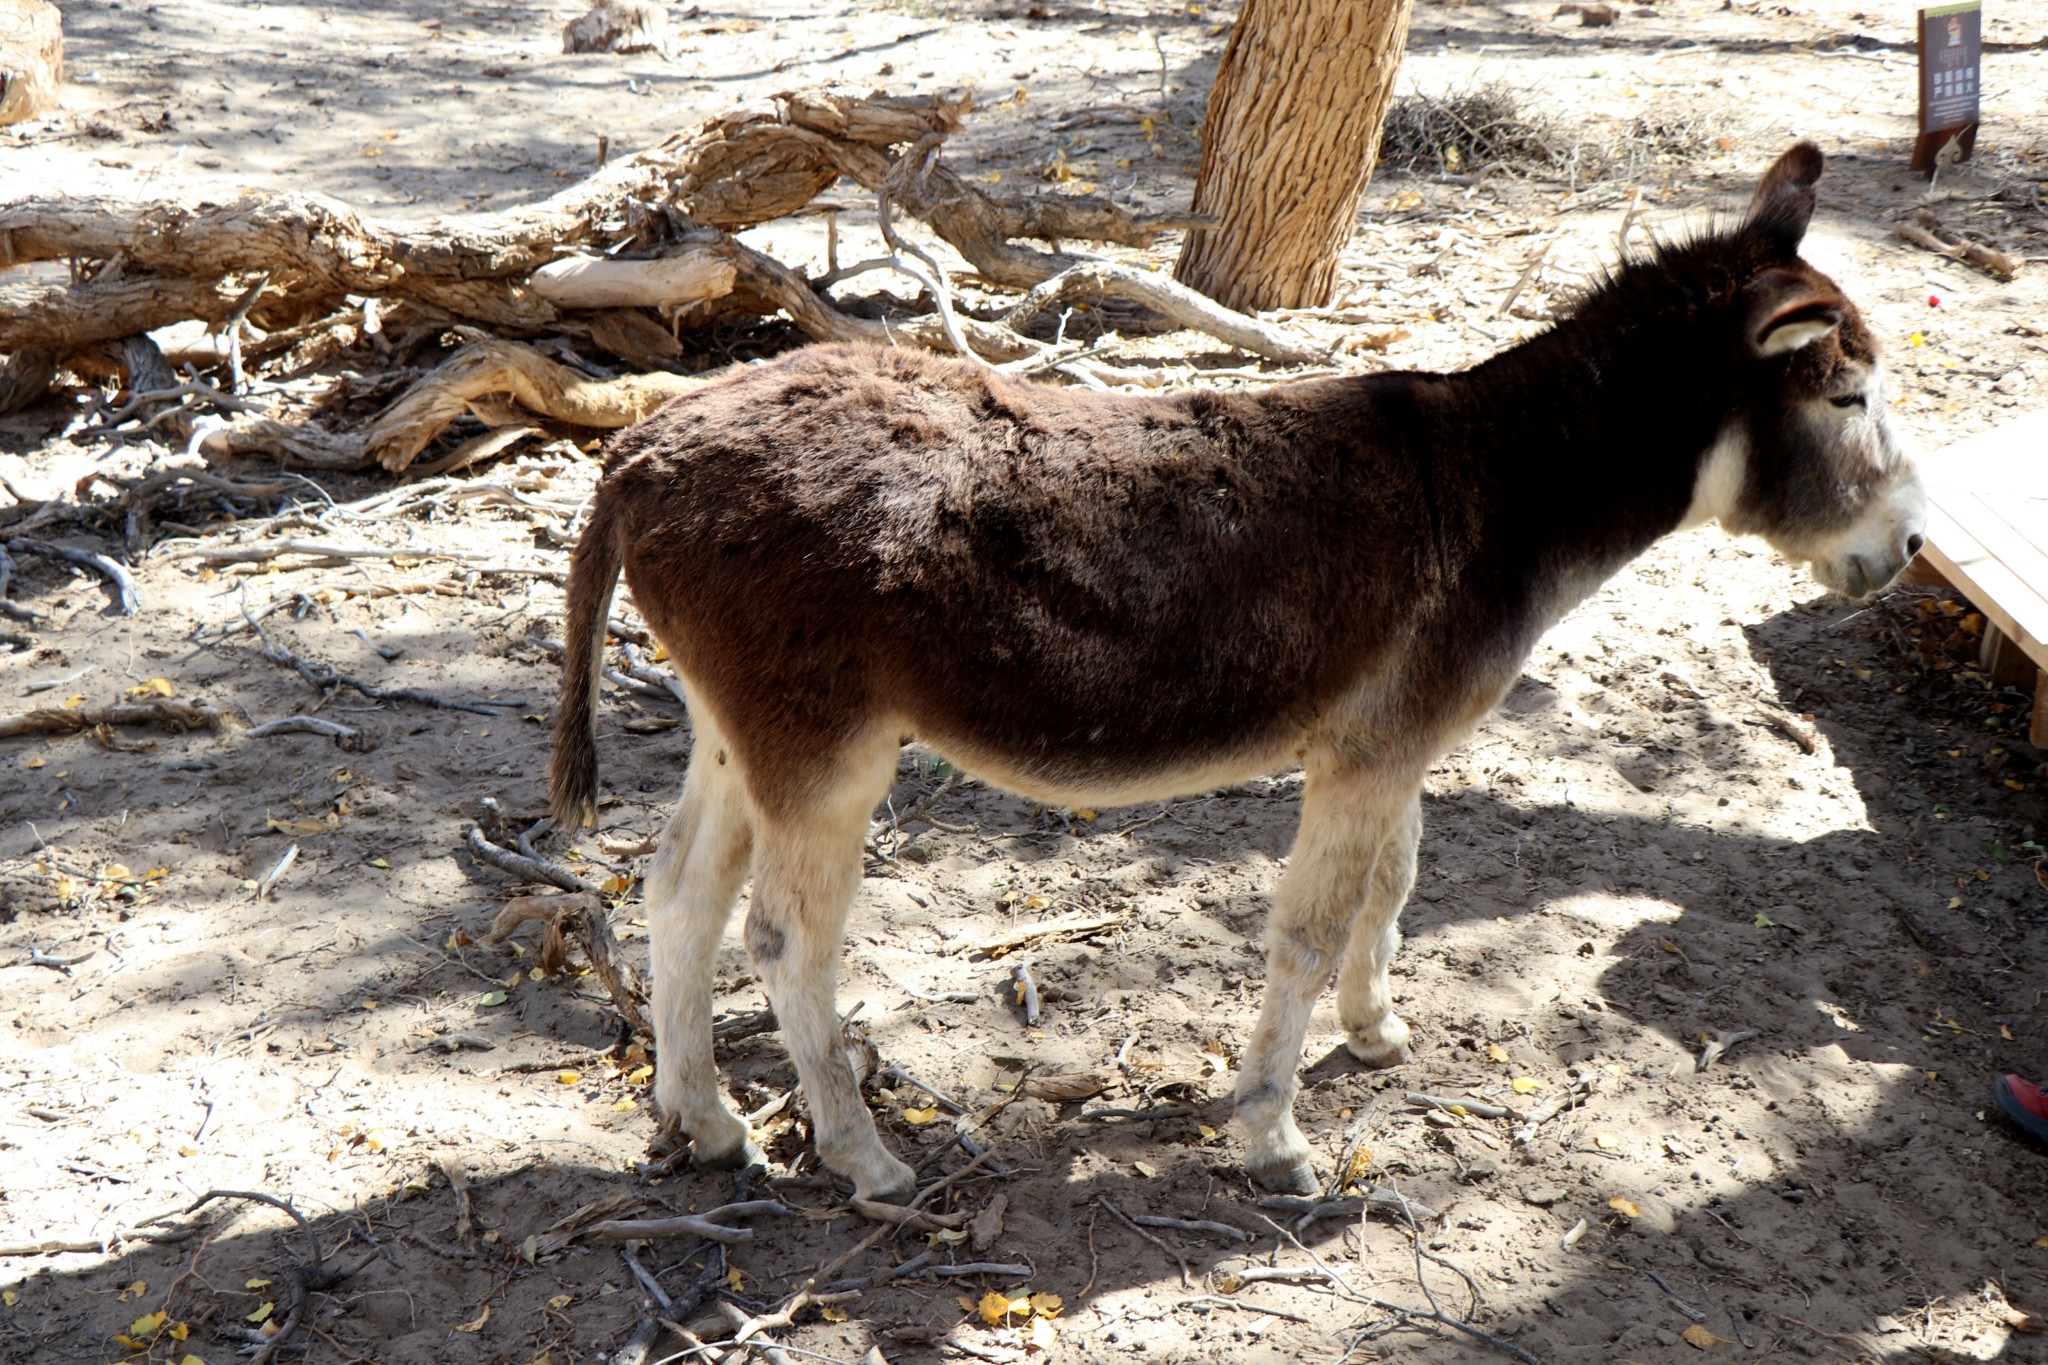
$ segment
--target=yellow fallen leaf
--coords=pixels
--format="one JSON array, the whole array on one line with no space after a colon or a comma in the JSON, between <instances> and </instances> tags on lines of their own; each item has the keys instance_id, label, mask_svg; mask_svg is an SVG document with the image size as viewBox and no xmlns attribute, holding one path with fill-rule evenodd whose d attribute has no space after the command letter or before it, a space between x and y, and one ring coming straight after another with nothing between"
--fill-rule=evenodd
<instances>
[{"instance_id":1,"label":"yellow fallen leaf","mask_svg":"<svg viewBox=\"0 0 2048 1365\"><path fill-rule=\"evenodd\" d=\"M1090 808L1076 808L1073 812L1073 817L1084 822L1094 822L1098 817L1098 812Z\"/></svg>"},{"instance_id":2,"label":"yellow fallen leaf","mask_svg":"<svg viewBox=\"0 0 2048 1365\"><path fill-rule=\"evenodd\" d=\"M1042 910L1047 908L1051 905L1050 899L1042 895L1032 895L1025 898L1026 907L1033 910Z\"/></svg>"},{"instance_id":3,"label":"yellow fallen leaf","mask_svg":"<svg viewBox=\"0 0 2048 1365\"><path fill-rule=\"evenodd\" d=\"M2048 1249L2048 1237L2042 1237L2034 1240L2031 1244L2032 1247L2039 1249Z\"/></svg>"},{"instance_id":4,"label":"yellow fallen leaf","mask_svg":"<svg viewBox=\"0 0 2048 1365\"><path fill-rule=\"evenodd\" d=\"M729 1267L726 1276L728 1287L736 1292L744 1291L745 1277L742 1271L737 1267Z\"/></svg>"},{"instance_id":5,"label":"yellow fallen leaf","mask_svg":"<svg viewBox=\"0 0 2048 1365\"><path fill-rule=\"evenodd\" d=\"M366 1011L373 1011L380 1007L381 1002L375 999L365 999L359 1002L359 1008Z\"/></svg>"},{"instance_id":6,"label":"yellow fallen leaf","mask_svg":"<svg viewBox=\"0 0 2048 1365\"><path fill-rule=\"evenodd\" d=\"M1541 1083L1531 1078L1525 1077L1516 1077L1511 1082L1511 1087L1515 1093L1524 1095L1536 1092L1543 1088Z\"/></svg>"},{"instance_id":7,"label":"yellow fallen leaf","mask_svg":"<svg viewBox=\"0 0 2048 1365\"><path fill-rule=\"evenodd\" d=\"M574 1296L570 1294L560 1294L550 1298L547 1302L549 1308L558 1311L566 1308L574 1302Z\"/></svg>"},{"instance_id":8,"label":"yellow fallen leaf","mask_svg":"<svg viewBox=\"0 0 2048 1365\"><path fill-rule=\"evenodd\" d=\"M24 761L23 766L30 769L39 769L47 765L47 760L42 757L32 757Z\"/></svg>"},{"instance_id":9,"label":"yellow fallen leaf","mask_svg":"<svg viewBox=\"0 0 2048 1365\"><path fill-rule=\"evenodd\" d=\"M2007 1041L2014 1041L2014 1036L2008 1026L2001 1024L2000 1029L2001 1038Z\"/></svg>"},{"instance_id":10,"label":"yellow fallen leaf","mask_svg":"<svg viewBox=\"0 0 2048 1365\"><path fill-rule=\"evenodd\" d=\"M949 1230L941 1229L929 1233L926 1238L928 1245L939 1246L957 1246L965 1244L971 1240L971 1232L966 1229Z\"/></svg>"},{"instance_id":11,"label":"yellow fallen leaf","mask_svg":"<svg viewBox=\"0 0 2048 1365\"><path fill-rule=\"evenodd\" d=\"M1208 1125L1198 1125L1198 1133L1203 1139L1207 1140L1214 1139L1217 1135L1217 1130Z\"/></svg>"},{"instance_id":12,"label":"yellow fallen leaf","mask_svg":"<svg viewBox=\"0 0 2048 1365\"><path fill-rule=\"evenodd\" d=\"M1025 1337L1027 1349L1050 1352L1057 1339L1057 1332L1052 1323L1043 1318L1034 1318L1026 1332Z\"/></svg>"},{"instance_id":13,"label":"yellow fallen leaf","mask_svg":"<svg viewBox=\"0 0 2048 1365\"><path fill-rule=\"evenodd\" d=\"M83 694L76 694L63 700L60 704L63 709L77 709L83 705L85 698Z\"/></svg>"},{"instance_id":14,"label":"yellow fallen leaf","mask_svg":"<svg viewBox=\"0 0 2048 1365\"><path fill-rule=\"evenodd\" d=\"M198 1155L198 1148L188 1145L180 1145L177 1151L180 1156L190 1157Z\"/></svg>"},{"instance_id":15,"label":"yellow fallen leaf","mask_svg":"<svg viewBox=\"0 0 2048 1365\"><path fill-rule=\"evenodd\" d=\"M572 1085L581 1080L581 1071L564 1069L557 1073L557 1080L560 1085Z\"/></svg>"},{"instance_id":16,"label":"yellow fallen leaf","mask_svg":"<svg viewBox=\"0 0 2048 1365\"><path fill-rule=\"evenodd\" d=\"M0 1304L9 1307L15 1306L19 1301L17 1293L11 1289L0 1290Z\"/></svg>"},{"instance_id":17,"label":"yellow fallen leaf","mask_svg":"<svg viewBox=\"0 0 2048 1365\"><path fill-rule=\"evenodd\" d=\"M161 1330L168 1314L161 1310L137 1318L128 1328L128 1335L144 1338L151 1337Z\"/></svg>"},{"instance_id":18,"label":"yellow fallen leaf","mask_svg":"<svg viewBox=\"0 0 2048 1365\"><path fill-rule=\"evenodd\" d=\"M190 1336L190 1325L181 1321L172 1323L167 1329L167 1333L173 1340L184 1341Z\"/></svg>"},{"instance_id":19,"label":"yellow fallen leaf","mask_svg":"<svg viewBox=\"0 0 2048 1365\"><path fill-rule=\"evenodd\" d=\"M1063 1296L1046 1292L1029 1295L1029 1303L1033 1312L1045 1318L1057 1317L1064 1307Z\"/></svg>"},{"instance_id":20,"label":"yellow fallen leaf","mask_svg":"<svg viewBox=\"0 0 2048 1365\"><path fill-rule=\"evenodd\" d=\"M1640 1214L1640 1208L1632 1201L1622 1196L1614 1196L1608 1202L1609 1207L1629 1218L1637 1218Z\"/></svg>"},{"instance_id":21,"label":"yellow fallen leaf","mask_svg":"<svg viewBox=\"0 0 2048 1365\"><path fill-rule=\"evenodd\" d=\"M1340 1182L1340 1188L1349 1188L1361 1185L1365 1181L1374 1158L1371 1149L1361 1147L1354 1152Z\"/></svg>"},{"instance_id":22,"label":"yellow fallen leaf","mask_svg":"<svg viewBox=\"0 0 2048 1365\"><path fill-rule=\"evenodd\" d=\"M635 1111L638 1107L637 1101L627 1095L614 1102L610 1107L613 1113L625 1113Z\"/></svg>"},{"instance_id":23,"label":"yellow fallen leaf","mask_svg":"<svg viewBox=\"0 0 2048 1365\"><path fill-rule=\"evenodd\" d=\"M1697 1348L1704 1350L1716 1345L1722 1340L1702 1325L1697 1323L1690 1326L1681 1333L1682 1338Z\"/></svg>"},{"instance_id":24,"label":"yellow fallen leaf","mask_svg":"<svg viewBox=\"0 0 2048 1365\"><path fill-rule=\"evenodd\" d=\"M471 1334L479 1332L488 1322L491 1315L491 1306L486 1303L478 1317L467 1323L457 1325L455 1329L458 1332Z\"/></svg>"},{"instance_id":25,"label":"yellow fallen leaf","mask_svg":"<svg viewBox=\"0 0 2048 1365\"><path fill-rule=\"evenodd\" d=\"M287 820L272 817L266 820L266 827L289 836L303 836L331 832L339 828L340 822L338 817L331 814L326 817L299 817Z\"/></svg>"},{"instance_id":26,"label":"yellow fallen leaf","mask_svg":"<svg viewBox=\"0 0 2048 1365\"><path fill-rule=\"evenodd\" d=\"M126 689L126 695L133 697L152 695L170 697L174 695L173 685L165 678L159 676L133 687Z\"/></svg>"},{"instance_id":27,"label":"yellow fallen leaf","mask_svg":"<svg viewBox=\"0 0 2048 1365\"><path fill-rule=\"evenodd\" d=\"M976 1300L967 1295L958 1295L955 1301L963 1311L971 1313L977 1310Z\"/></svg>"},{"instance_id":28,"label":"yellow fallen leaf","mask_svg":"<svg viewBox=\"0 0 2048 1365\"><path fill-rule=\"evenodd\" d=\"M195 1355L189 1354L185 1354L177 1363L177 1365L205 1365L204 1361Z\"/></svg>"},{"instance_id":29,"label":"yellow fallen leaf","mask_svg":"<svg viewBox=\"0 0 2048 1365\"><path fill-rule=\"evenodd\" d=\"M368 1131L365 1135L364 1142L369 1151L373 1153L380 1153L384 1151L388 1141L388 1134L382 1128L376 1128Z\"/></svg>"},{"instance_id":30,"label":"yellow fallen leaf","mask_svg":"<svg viewBox=\"0 0 2048 1365\"><path fill-rule=\"evenodd\" d=\"M1155 1178L1158 1174L1157 1169L1145 1161L1134 1161L1132 1164L1133 1168L1138 1174L1147 1178Z\"/></svg>"},{"instance_id":31,"label":"yellow fallen leaf","mask_svg":"<svg viewBox=\"0 0 2048 1365\"><path fill-rule=\"evenodd\" d=\"M125 1287L117 1294L117 1301L124 1302L131 1298L139 1298L147 1293L147 1284L145 1280L138 1279Z\"/></svg>"},{"instance_id":32,"label":"yellow fallen leaf","mask_svg":"<svg viewBox=\"0 0 2048 1365\"><path fill-rule=\"evenodd\" d=\"M1490 1062L1505 1064L1511 1059L1507 1050L1499 1044L1489 1043L1486 1048L1486 1054Z\"/></svg>"},{"instance_id":33,"label":"yellow fallen leaf","mask_svg":"<svg viewBox=\"0 0 2048 1365\"><path fill-rule=\"evenodd\" d=\"M902 1116L905 1122L915 1126L930 1123L938 1116L939 1109L934 1105L923 1109L913 1108L905 1108L902 1112Z\"/></svg>"},{"instance_id":34,"label":"yellow fallen leaf","mask_svg":"<svg viewBox=\"0 0 2048 1365\"><path fill-rule=\"evenodd\" d=\"M991 1326L1002 1325L1012 1314L1027 1315L1031 1312L1028 1298L1013 1298L999 1291L989 1291L977 1302L976 1310L983 1320Z\"/></svg>"},{"instance_id":35,"label":"yellow fallen leaf","mask_svg":"<svg viewBox=\"0 0 2048 1365\"><path fill-rule=\"evenodd\" d=\"M831 1306L827 1306L821 1309L821 1315L824 1320L831 1323L842 1323L849 1320L849 1315L843 1310Z\"/></svg>"},{"instance_id":36,"label":"yellow fallen leaf","mask_svg":"<svg viewBox=\"0 0 2048 1365\"><path fill-rule=\"evenodd\" d=\"M269 1287L273 1283L270 1279L258 1278L251 1278L245 1281L245 1290L256 1291Z\"/></svg>"},{"instance_id":37,"label":"yellow fallen leaf","mask_svg":"<svg viewBox=\"0 0 2048 1365\"><path fill-rule=\"evenodd\" d=\"M642 1065L628 1073L626 1078L628 1082L635 1085L644 1086L651 1082L655 1069L650 1065Z\"/></svg>"},{"instance_id":38,"label":"yellow fallen leaf","mask_svg":"<svg viewBox=\"0 0 2048 1365\"><path fill-rule=\"evenodd\" d=\"M1954 910L1963 908L1964 904L1963 900L1959 897L1951 897L1947 904L1947 908Z\"/></svg>"},{"instance_id":39,"label":"yellow fallen leaf","mask_svg":"<svg viewBox=\"0 0 2048 1365\"><path fill-rule=\"evenodd\" d=\"M245 1317L245 1321L254 1324L261 1324L265 1322L271 1317L275 1306L274 1301L267 1301Z\"/></svg>"},{"instance_id":40,"label":"yellow fallen leaf","mask_svg":"<svg viewBox=\"0 0 2048 1365\"><path fill-rule=\"evenodd\" d=\"M1618 1150L1620 1143L1618 1138L1610 1132L1595 1132L1592 1136L1592 1140L1596 1148L1603 1151L1611 1151Z\"/></svg>"},{"instance_id":41,"label":"yellow fallen leaf","mask_svg":"<svg viewBox=\"0 0 2048 1365\"><path fill-rule=\"evenodd\" d=\"M615 875L605 879L600 885L603 892L609 895L622 895L630 890L632 883L631 879L624 876Z\"/></svg>"}]
</instances>

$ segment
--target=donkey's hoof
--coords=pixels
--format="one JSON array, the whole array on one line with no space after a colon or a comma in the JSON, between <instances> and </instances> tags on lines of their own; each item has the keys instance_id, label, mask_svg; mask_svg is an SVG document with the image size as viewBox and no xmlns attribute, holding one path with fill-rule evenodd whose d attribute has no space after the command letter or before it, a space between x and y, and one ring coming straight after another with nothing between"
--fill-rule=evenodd
<instances>
[{"instance_id":1,"label":"donkey's hoof","mask_svg":"<svg viewBox=\"0 0 2048 1365\"><path fill-rule=\"evenodd\" d=\"M1374 1025L1353 1028L1348 1031L1346 1047L1362 1065L1376 1068L1389 1067L1408 1061L1411 1055L1409 1027L1396 1015L1389 1013Z\"/></svg>"},{"instance_id":2,"label":"donkey's hoof","mask_svg":"<svg viewBox=\"0 0 2048 1365\"><path fill-rule=\"evenodd\" d=\"M751 1138L743 1140L738 1146L721 1152L708 1150L703 1140L692 1141L690 1148L692 1165L699 1170L712 1171L742 1170L757 1165L765 1165L765 1156Z\"/></svg>"},{"instance_id":3,"label":"donkey's hoof","mask_svg":"<svg viewBox=\"0 0 2048 1365\"><path fill-rule=\"evenodd\" d=\"M1322 1188L1309 1161L1304 1159L1250 1171L1254 1182L1261 1188L1271 1193L1311 1196L1320 1192Z\"/></svg>"},{"instance_id":4,"label":"donkey's hoof","mask_svg":"<svg viewBox=\"0 0 2048 1365\"><path fill-rule=\"evenodd\" d=\"M874 1163L864 1177L855 1179L855 1194L857 1198L883 1203L900 1205L909 1203L916 1195L915 1173L911 1168L884 1153L879 1161Z\"/></svg>"}]
</instances>

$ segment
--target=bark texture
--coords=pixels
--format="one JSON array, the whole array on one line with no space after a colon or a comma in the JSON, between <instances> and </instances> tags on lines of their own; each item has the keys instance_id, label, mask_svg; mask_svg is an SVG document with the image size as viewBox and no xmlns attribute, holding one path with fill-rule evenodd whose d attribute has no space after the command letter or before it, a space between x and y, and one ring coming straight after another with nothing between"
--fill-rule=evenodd
<instances>
[{"instance_id":1,"label":"bark texture","mask_svg":"<svg viewBox=\"0 0 2048 1365\"><path fill-rule=\"evenodd\" d=\"M1405 45L1412 0L1246 0L1222 59L1207 109L1193 210L1215 217L1218 225L1189 232L1174 277L1230 307L1241 310L1320 306L1331 300L1338 258L1351 233Z\"/></svg>"}]
</instances>

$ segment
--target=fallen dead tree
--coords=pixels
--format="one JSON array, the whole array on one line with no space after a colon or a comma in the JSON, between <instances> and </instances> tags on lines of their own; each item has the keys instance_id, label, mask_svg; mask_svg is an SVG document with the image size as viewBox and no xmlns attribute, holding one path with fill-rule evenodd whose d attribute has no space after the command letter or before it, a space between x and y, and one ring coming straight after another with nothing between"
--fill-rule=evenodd
<instances>
[{"instance_id":1,"label":"fallen dead tree","mask_svg":"<svg viewBox=\"0 0 2048 1365\"><path fill-rule=\"evenodd\" d=\"M62 260L72 266L65 281L0 282L0 412L35 400L60 373L126 373L132 391L159 391L171 369L145 333L202 323L221 339L177 354L222 357L231 374L218 392L231 401L243 388L245 363L302 375L374 335L387 353L460 337L465 344L367 423L343 431L302 404L182 399L132 416L156 438L215 456L262 455L317 469L406 468L453 422L470 415L500 429L524 420L497 399L568 429L627 426L696 382L675 372L678 330L727 316L781 313L812 339L949 348L1016 373L1060 372L1089 385L1158 381L1156 374L1115 369L1096 358L1115 333L1089 344L1031 337L1024 328L1047 309L1117 297L1271 359L1294 363L1324 359L1324 352L1282 329L1221 307L1156 273L1060 251L1058 242L1081 239L1136 245L1200 221L1184 215L1142 216L1093 197L994 198L951 173L937 153L970 104L963 91L904 97L828 85L757 101L611 164L548 199L497 214L400 221L369 216L330 196L297 192L147 199L45 195L0 201L0 270ZM734 238L733 231L810 208L818 195L843 179L874 192L884 220L893 204L955 247L985 286L1031 291L1017 308L978 317L959 310L932 258L891 234L891 255L812 278ZM914 277L937 311L870 318L841 309L826 289L870 269ZM521 341L554 339L596 347L641 374L584 373Z\"/></svg>"}]
</instances>

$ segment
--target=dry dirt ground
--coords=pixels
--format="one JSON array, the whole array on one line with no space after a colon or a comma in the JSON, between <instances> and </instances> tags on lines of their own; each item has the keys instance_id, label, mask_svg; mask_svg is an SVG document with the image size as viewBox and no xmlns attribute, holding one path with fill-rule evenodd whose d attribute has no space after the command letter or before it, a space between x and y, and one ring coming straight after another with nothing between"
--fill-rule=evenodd
<instances>
[{"instance_id":1,"label":"dry dirt ground","mask_svg":"<svg viewBox=\"0 0 2048 1365\"><path fill-rule=\"evenodd\" d=\"M1310 1032L1301 1115L1333 1184L1398 1191L1441 1216L1410 1227L1380 1211L1277 1231L1254 1201L1223 1101L1261 993L1260 927L1297 811L1296 776L1088 818L958 782L878 843L845 958L841 999L890 1063L987 1117L975 1135L1009 1174L956 1184L945 1209L1006 1214L978 1247L904 1233L841 1273L995 1260L1023 1274L898 1277L776 1335L808 1359L1289 1360L1573 1360L2048 1360L2025 1311L2048 1312L2048 1161L1986 1112L1994 1074L2048 1071L2042 988L2045 756L2024 743L2026 701L1974 672L1976 617L1938 590L1904 587L1862 608L1830 599L1769 552L1705 528L1662 544L1560 625L1498 715L1430 777L1422 874L1396 975L1416 1059L1379 1074L1350 1063L1327 1001ZM109 616L100 584L26 557L11 594L45 618L5 627L0 713L150 685L235 714L226 735L0 740L0 1244L104 1238L217 1187L289 1200L337 1264L369 1263L312 1306L291 1350L322 1361L606 1361L647 1313L645 1292L615 1247L533 1240L595 1200L659 1214L726 1203L732 1177L641 1172L654 1123L643 1072L592 977L532 974L536 953L483 942L513 883L470 859L462 835L495 798L515 832L540 809L564 558L552 537L592 486L592 457L558 440L400 508L324 511L393 490L380 476L290 492L327 538L409 552L396 560L210 567L190 553L292 533L194 500L135 562L142 614ZM560 56L565 5L102 3L66 3L73 79L61 117L0 133L0 193L235 184L318 187L390 213L491 206L547 192L594 160L771 90L831 78L904 90L967 84L982 110L947 154L991 183L1055 194L1092 181L1149 208L1187 203L1201 106L1231 11L1155 1L690 7L673 58ZM1337 313L1293 321L1321 338L1397 335L1346 365L1460 366L1540 327L1547 303L1610 256L1632 188L1659 232L1730 209L1790 136L1816 136L1832 157L1812 252L1863 302L1892 353L1899 410L1931 448L2048 400L2048 12L1994 6L1983 156L1936 186L1937 211L2035 263L2008 284L1894 242L1888 221L1928 196L1904 171L1914 69L1905 10L1671 0L1590 30L1543 3L1418 7L1403 88L1442 95L1500 80L1585 145L1580 168L1461 181L1385 172L1367 196ZM0 1259L0 1360L233 1359L222 1330L285 1317L306 1240L276 1207L230 1200L189 1240ZM662 822L690 743L672 703L614 690L603 701L604 820L566 856L594 880L635 875L626 847ZM785 1217L757 1218L719 1287L759 1309L862 1238L787 1114L761 1120ZM281 645L377 682L505 703L489 716L337 694L320 713L365 731L374 749L240 730L321 703L238 627L245 602ZM152 453L65 440L68 398L0 427L0 471L35 497L144 468ZM1011 924L1082 912L1115 920L1088 938L1029 948L1047 1003L1035 1029L978 942ZM951 1172L950 1119L903 1082L871 1093L889 1141ZM794 1082L772 1032L721 1049L735 1102L760 1109ZM1530 1110L1579 1086L1582 1096L1523 1138L1512 1121L1417 1110L1407 1090ZM1125 362L1245 369L1246 360L1183 333L1133 338ZM1079 1104L1017 1096L1019 1076L1110 1067L1112 1088ZM995 1290L1060 1295L1058 1317L989 1324L960 1304ZM690 1238L645 1248L641 1265L680 1295L705 1262ZM764 1005L735 936L720 956L721 1009L737 1017ZM795 264L818 264L815 218L753 234ZM946 775L910 755L892 808L918 808ZM1137 1236L1110 1208L1240 1228ZM1431 1299L1496 1342L1387 1312ZM714 338L739 358L789 343L764 326ZM644 952L637 886L613 912L629 956ZM66 537L124 554L118 518ZM534 508L455 496L486 485L524 491ZM254 888L294 845L297 861L261 899ZM1703 1037L1746 1035L1704 1070ZM1547 248L1513 310L1501 301Z\"/></svg>"}]
</instances>

